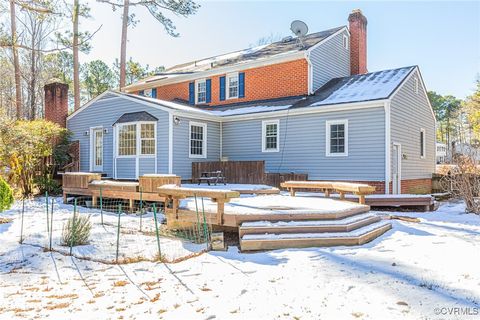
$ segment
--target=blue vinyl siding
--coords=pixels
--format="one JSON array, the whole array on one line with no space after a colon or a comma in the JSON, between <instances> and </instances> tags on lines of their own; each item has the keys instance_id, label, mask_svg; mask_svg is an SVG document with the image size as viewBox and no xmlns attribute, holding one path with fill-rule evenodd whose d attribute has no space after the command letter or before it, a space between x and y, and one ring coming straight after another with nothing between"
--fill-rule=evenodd
<instances>
[{"instance_id":1,"label":"blue vinyl siding","mask_svg":"<svg viewBox=\"0 0 480 320\"><path fill-rule=\"evenodd\" d=\"M134 158L118 158L116 162L117 167L118 177L120 179L136 179L136 163Z\"/></svg>"},{"instance_id":2,"label":"blue vinyl siding","mask_svg":"<svg viewBox=\"0 0 480 320\"><path fill-rule=\"evenodd\" d=\"M392 143L400 143L402 146L402 154L406 156L402 160L401 168L402 172L402 180L413 179L430 178L435 171L435 140L435 121L428 103L427 97L424 93L418 72L414 70L414 73L410 79L404 83L397 93L392 97L391 104L391 139ZM426 153L425 158L420 158L420 129L425 129ZM414 83L415 76L419 79L419 92L415 94Z\"/></svg>"},{"instance_id":3,"label":"blue vinyl siding","mask_svg":"<svg viewBox=\"0 0 480 320\"><path fill-rule=\"evenodd\" d=\"M223 156L227 156L231 160L266 160L266 170L270 172L287 172L308 173L310 179L335 180L384 181L385 169L385 144L384 107L375 107L361 110L343 111L303 115L295 115L288 117L268 118L272 120L280 118L280 129L279 152L262 153L262 119L226 122L223 123ZM348 157L326 157L326 120L342 120L348 118Z\"/></svg>"},{"instance_id":4,"label":"blue vinyl siding","mask_svg":"<svg viewBox=\"0 0 480 320\"><path fill-rule=\"evenodd\" d=\"M350 76L350 50L343 47L343 36L349 36L347 31L344 31L331 38L318 46L311 51L310 59L312 63L313 79L313 89L314 91L318 89L330 80L334 78L341 77Z\"/></svg>"},{"instance_id":5,"label":"blue vinyl siding","mask_svg":"<svg viewBox=\"0 0 480 320\"><path fill-rule=\"evenodd\" d=\"M141 111L146 111L159 119L157 123L157 173L168 173L168 112L116 96L108 94L90 106L74 116L67 121L67 128L73 133L72 140L79 140L80 144L80 171L90 171L90 137L84 134L92 127L102 127L108 130L104 137L104 147L103 151L104 159L103 171L110 177L114 177L113 164L114 153L113 136L114 134L112 126L119 117L125 113ZM121 161L117 158L117 168L118 178L131 177L131 169L135 174L135 164L132 169L131 159L123 158ZM139 170L151 171L155 167L150 165Z\"/></svg>"},{"instance_id":6,"label":"blue vinyl siding","mask_svg":"<svg viewBox=\"0 0 480 320\"><path fill-rule=\"evenodd\" d=\"M144 174L150 174L155 173L155 158L151 157L153 158L139 158L139 176L141 176Z\"/></svg>"},{"instance_id":7,"label":"blue vinyl siding","mask_svg":"<svg viewBox=\"0 0 480 320\"><path fill-rule=\"evenodd\" d=\"M217 122L200 120L192 118L179 117L181 122L178 125L174 125L173 130L173 143L174 147L173 152L173 172L176 174L181 176L183 180L191 179L191 173L192 162L211 161L220 161L220 123ZM189 158L189 122L192 121L207 124L207 158Z\"/></svg>"}]
</instances>

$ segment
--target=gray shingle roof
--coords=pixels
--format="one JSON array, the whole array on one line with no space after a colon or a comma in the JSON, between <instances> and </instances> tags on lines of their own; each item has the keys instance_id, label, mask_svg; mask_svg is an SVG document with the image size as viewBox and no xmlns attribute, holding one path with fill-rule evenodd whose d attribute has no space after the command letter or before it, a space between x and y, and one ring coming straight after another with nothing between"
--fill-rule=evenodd
<instances>
[{"instance_id":1,"label":"gray shingle roof","mask_svg":"<svg viewBox=\"0 0 480 320\"><path fill-rule=\"evenodd\" d=\"M158 121L158 118L157 118L149 113L144 111L142 111L138 112L126 113L119 117L117 121L113 124L141 121Z\"/></svg>"},{"instance_id":2,"label":"gray shingle roof","mask_svg":"<svg viewBox=\"0 0 480 320\"><path fill-rule=\"evenodd\" d=\"M271 44L229 53L189 62L177 65L167 69L167 73L180 72L188 72L203 71L219 67L228 66L247 61L253 61L258 59L272 57L281 54L293 52L303 51L308 49L345 27L344 25L340 27L334 28L306 35L302 40L303 48L299 43L298 39L295 37L288 41L280 41L272 43Z\"/></svg>"}]
</instances>

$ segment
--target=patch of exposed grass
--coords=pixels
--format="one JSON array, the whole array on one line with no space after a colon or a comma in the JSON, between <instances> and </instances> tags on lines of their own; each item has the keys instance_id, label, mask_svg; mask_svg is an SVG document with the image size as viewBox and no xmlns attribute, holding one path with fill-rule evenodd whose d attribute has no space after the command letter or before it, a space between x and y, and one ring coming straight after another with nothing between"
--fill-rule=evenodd
<instances>
[{"instance_id":1,"label":"patch of exposed grass","mask_svg":"<svg viewBox=\"0 0 480 320\"><path fill-rule=\"evenodd\" d=\"M119 280L119 281L114 282L113 286L116 287L122 287L128 284L128 281L123 280Z\"/></svg>"},{"instance_id":2,"label":"patch of exposed grass","mask_svg":"<svg viewBox=\"0 0 480 320\"><path fill-rule=\"evenodd\" d=\"M56 304L50 305L48 305L44 308L48 310L62 309L66 308L70 306L70 303L65 302L63 303Z\"/></svg>"},{"instance_id":3,"label":"patch of exposed grass","mask_svg":"<svg viewBox=\"0 0 480 320\"><path fill-rule=\"evenodd\" d=\"M4 224L12 222L12 219L0 217L0 224Z\"/></svg>"},{"instance_id":4,"label":"patch of exposed grass","mask_svg":"<svg viewBox=\"0 0 480 320\"><path fill-rule=\"evenodd\" d=\"M154 302L158 301L160 297L160 293L157 293L150 301L150 302Z\"/></svg>"},{"instance_id":5,"label":"patch of exposed grass","mask_svg":"<svg viewBox=\"0 0 480 320\"><path fill-rule=\"evenodd\" d=\"M56 299L65 299L70 298L77 299L78 297L78 295L76 294L65 294L63 295L53 295L47 296L47 298Z\"/></svg>"}]
</instances>

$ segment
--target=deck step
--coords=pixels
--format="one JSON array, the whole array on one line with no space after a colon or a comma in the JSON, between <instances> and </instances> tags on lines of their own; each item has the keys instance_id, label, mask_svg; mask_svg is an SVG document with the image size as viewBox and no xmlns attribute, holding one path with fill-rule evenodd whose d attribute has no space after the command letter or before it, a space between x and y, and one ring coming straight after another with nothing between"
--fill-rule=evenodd
<instances>
[{"instance_id":1,"label":"deck step","mask_svg":"<svg viewBox=\"0 0 480 320\"><path fill-rule=\"evenodd\" d=\"M379 221L381 220L381 218L372 214L367 213L347 217L342 219L334 220L324 220L278 221L274 222L270 221L261 221L243 222L239 228L239 236L241 237L247 234L264 234L301 233L313 233L348 232Z\"/></svg>"},{"instance_id":2,"label":"deck step","mask_svg":"<svg viewBox=\"0 0 480 320\"><path fill-rule=\"evenodd\" d=\"M390 223L385 221L379 221L348 232L334 232L312 233L269 233L247 234L243 235L240 240L241 250L246 251L288 248L317 247L320 246L339 246L360 245L368 242L376 238L393 227Z\"/></svg>"}]
</instances>

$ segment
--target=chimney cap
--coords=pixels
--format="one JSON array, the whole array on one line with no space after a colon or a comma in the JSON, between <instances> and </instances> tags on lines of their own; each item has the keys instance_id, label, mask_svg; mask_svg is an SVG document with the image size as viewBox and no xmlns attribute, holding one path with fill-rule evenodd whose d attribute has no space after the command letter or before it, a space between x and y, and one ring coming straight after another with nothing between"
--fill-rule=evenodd
<instances>
[{"instance_id":1,"label":"chimney cap","mask_svg":"<svg viewBox=\"0 0 480 320\"><path fill-rule=\"evenodd\" d=\"M353 21L358 20L362 20L363 23L367 24L367 19L363 14L361 10L362 9L353 9L351 13L349 14L348 21L352 22Z\"/></svg>"}]
</instances>

